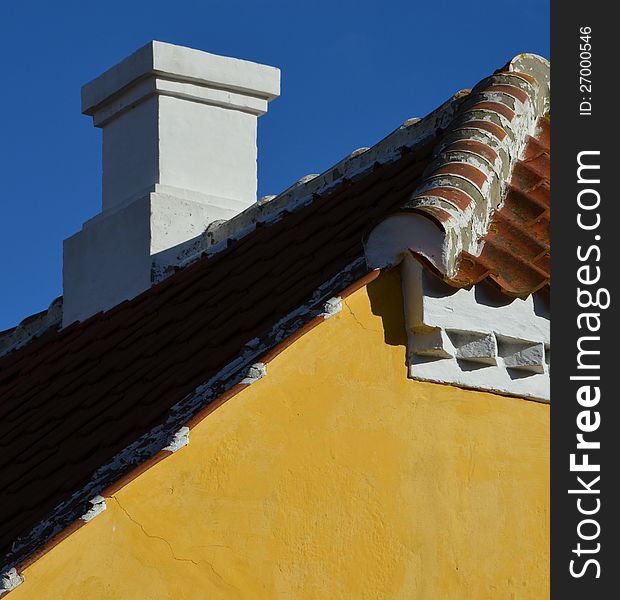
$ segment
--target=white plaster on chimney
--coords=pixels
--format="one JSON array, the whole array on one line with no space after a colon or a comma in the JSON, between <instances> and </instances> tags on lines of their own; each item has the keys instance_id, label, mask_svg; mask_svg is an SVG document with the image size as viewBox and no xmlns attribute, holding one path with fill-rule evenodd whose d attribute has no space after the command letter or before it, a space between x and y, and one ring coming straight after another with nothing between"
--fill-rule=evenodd
<instances>
[{"instance_id":1,"label":"white plaster on chimney","mask_svg":"<svg viewBox=\"0 0 620 600\"><path fill-rule=\"evenodd\" d=\"M148 44L82 88L82 112L93 117L94 125L103 129L103 186L102 212L85 223L81 231L65 240L63 281L64 291L63 326L105 310L148 289L155 280L153 273L154 255L201 235L210 223L230 219L256 202L257 178L257 117L266 113L268 102L279 95L280 73L276 68L155 41Z\"/></svg>"}]
</instances>

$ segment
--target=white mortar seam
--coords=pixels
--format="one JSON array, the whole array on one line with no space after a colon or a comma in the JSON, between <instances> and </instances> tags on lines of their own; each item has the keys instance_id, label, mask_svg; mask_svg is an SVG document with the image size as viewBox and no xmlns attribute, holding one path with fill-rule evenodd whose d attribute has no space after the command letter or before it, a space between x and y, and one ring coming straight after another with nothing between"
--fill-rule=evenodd
<instances>
[{"instance_id":1,"label":"white mortar seam","mask_svg":"<svg viewBox=\"0 0 620 600\"><path fill-rule=\"evenodd\" d=\"M240 372L247 364L263 355L296 332L321 313L320 309L336 288L342 291L368 273L364 258L361 256L316 289L309 301L279 320L265 336L248 341L238 356L207 381L170 408L166 421L150 430L118 453L111 461L97 469L88 483L57 506L49 517L41 521L26 534L13 543L10 562L0 567L7 570L10 564L19 564L36 549L66 529L68 525L81 515L77 512L91 494L100 492L159 452L170 441L170 436L194 416L241 380Z\"/></svg>"},{"instance_id":2,"label":"white mortar seam","mask_svg":"<svg viewBox=\"0 0 620 600\"><path fill-rule=\"evenodd\" d=\"M11 568L4 572L0 576L0 596L2 596L18 587L18 586L24 582L24 578L19 574L17 572L15 568Z\"/></svg>"},{"instance_id":3,"label":"white mortar seam","mask_svg":"<svg viewBox=\"0 0 620 600\"><path fill-rule=\"evenodd\" d=\"M342 311L342 297L335 297L330 299L325 303L324 307L324 311L322 315L324 319L328 319Z\"/></svg>"},{"instance_id":4,"label":"white mortar seam","mask_svg":"<svg viewBox=\"0 0 620 600\"><path fill-rule=\"evenodd\" d=\"M162 449L174 453L189 444L189 436L190 430L187 426L183 426L176 432L174 434L169 444Z\"/></svg>"},{"instance_id":5,"label":"white mortar seam","mask_svg":"<svg viewBox=\"0 0 620 600\"><path fill-rule=\"evenodd\" d=\"M261 362L257 362L249 367L245 378L241 382L242 384L246 384L250 385L263 378L267 375L267 368L265 364Z\"/></svg>"},{"instance_id":6,"label":"white mortar seam","mask_svg":"<svg viewBox=\"0 0 620 600\"><path fill-rule=\"evenodd\" d=\"M92 506L92 508L85 513L80 517L83 521L88 522L106 510L107 506L105 500L102 496L98 495L89 501Z\"/></svg>"}]
</instances>

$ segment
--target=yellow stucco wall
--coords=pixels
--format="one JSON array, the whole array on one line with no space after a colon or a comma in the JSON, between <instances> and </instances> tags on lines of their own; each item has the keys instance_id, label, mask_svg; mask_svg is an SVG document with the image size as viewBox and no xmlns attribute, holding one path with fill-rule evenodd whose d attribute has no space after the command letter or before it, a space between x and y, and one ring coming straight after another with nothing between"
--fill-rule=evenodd
<instances>
[{"instance_id":1,"label":"yellow stucco wall","mask_svg":"<svg viewBox=\"0 0 620 600\"><path fill-rule=\"evenodd\" d=\"M9 595L11 599L335 599L542 599L548 597L548 456L549 406L493 394L407 380L398 273L391 272L347 298L343 311L308 333L269 364L267 377L235 396L191 431L189 446L161 462L107 500L108 509L23 572L26 581Z\"/></svg>"}]
</instances>

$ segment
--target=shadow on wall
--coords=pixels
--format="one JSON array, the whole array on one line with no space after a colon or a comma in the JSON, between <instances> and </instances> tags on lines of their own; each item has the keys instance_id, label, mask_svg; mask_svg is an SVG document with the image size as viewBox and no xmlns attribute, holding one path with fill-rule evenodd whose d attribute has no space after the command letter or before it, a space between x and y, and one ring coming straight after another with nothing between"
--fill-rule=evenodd
<instances>
[{"instance_id":1,"label":"shadow on wall","mask_svg":"<svg viewBox=\"0 0 620 600\"><path fill-rule=\"evenodd\" d=\"M404 312L400 272L400 268L397 266L381 273L379 277L368 284L367 290L371 305L371 309L373 314L381 317L384 334L384 340L386 344L394 346L403 346L404 363L406 364L406 355L407 339Z\"/></svg>"}]
</instances>

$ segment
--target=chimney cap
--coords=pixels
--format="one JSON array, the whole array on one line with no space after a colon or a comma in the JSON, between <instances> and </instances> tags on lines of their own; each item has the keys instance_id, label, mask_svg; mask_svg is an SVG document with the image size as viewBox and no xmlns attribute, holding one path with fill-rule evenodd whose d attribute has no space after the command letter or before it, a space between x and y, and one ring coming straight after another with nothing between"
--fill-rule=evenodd
<instances>
[{"instance_id":1,"label":"chimney cap","mask_svg":"<svg viewBox=\"0 0 620 600\"><path fill-rule=\"evenodd\" d=\"M244 60L217 55L194 49L158 41L153 40L81 88L82 113L93 116L101 106L138 81L150 76L197 84L206 87L212 87L268 100L278 97L280 93L280 69Z\"/></svg>"}]
</instances>

